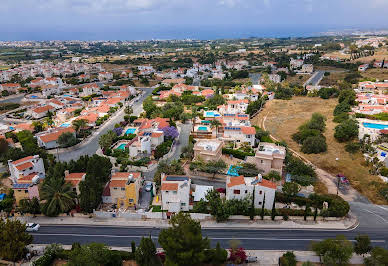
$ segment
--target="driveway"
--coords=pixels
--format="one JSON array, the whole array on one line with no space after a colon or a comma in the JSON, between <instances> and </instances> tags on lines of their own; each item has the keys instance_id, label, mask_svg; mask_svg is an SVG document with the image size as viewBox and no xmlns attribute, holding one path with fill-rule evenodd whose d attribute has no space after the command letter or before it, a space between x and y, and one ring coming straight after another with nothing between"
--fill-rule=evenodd
<instances>
[{"instance_id":1,"label":"driveway","mask_svg":"<svg viewBox=\"0 0 388 266\"><path fill-rule=\"evenodd\" d=\"M139 191L139 196L138 209L141 209L148 210L149 205L151 198L151 192L147 192L143 186Z\"/></svg>"}]
</instances>

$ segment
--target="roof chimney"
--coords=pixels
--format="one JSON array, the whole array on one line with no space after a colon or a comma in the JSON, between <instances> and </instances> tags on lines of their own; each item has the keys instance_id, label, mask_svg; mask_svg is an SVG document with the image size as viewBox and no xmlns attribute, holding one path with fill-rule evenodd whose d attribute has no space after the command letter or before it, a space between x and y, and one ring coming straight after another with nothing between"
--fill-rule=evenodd
<instances>
[{"instance_id":1,"label":"roof chimney","mask_svg":"<svg viewBox=\"0 0 388 266\"><path fill-rule=\"evenodd\" d=\"M258 174L257 179L260 184L262 181L262 175L260 174Z\"/></svg>"},{"instance_id":2,"label":"roof chimney","mask_svg":"<svg viewBox=\"0 0 388 266\"><path fill-rule=\"evenodd\" d=\"M65 173L65 177L69 175L69 170L65 170L64 175Z\"/></svg>"}]
</instances>

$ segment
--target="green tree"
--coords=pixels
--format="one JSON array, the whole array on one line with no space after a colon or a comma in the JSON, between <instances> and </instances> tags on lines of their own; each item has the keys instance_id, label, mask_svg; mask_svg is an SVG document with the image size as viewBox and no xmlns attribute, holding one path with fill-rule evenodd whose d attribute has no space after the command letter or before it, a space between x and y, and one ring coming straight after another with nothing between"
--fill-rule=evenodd
<instances>
[{"instance_id":1,"label":"green tree","mask_svg":"<svg viewBox=\"0 0 388 266\"><path fill-rule=\"evenodd\" d=\"M113 253L108 247L103 244L97 243L93 243L86 245L82 245L81 247L72 249L69 254L69 258L68 265L72 266L87 265L93 266L108 265L122 265L122 259L117 253Z\"/></svg>"},{"instance_id":2,"label":"green tree","mask_svg":"<svg viewBox=\"0 0 388 266\"><path fill-rule=\"evenodd\" d=\"M64 148L69 147L75 145L77 142L77 140L73 133L69 132L64 132L66 133L62 133L58 138L58 144L61 145L59 146Z\"/></svg>"},{"instance_id":3,"label":"green tree","mask_svg":"<svg viewBox=\"0 0 388 266\"><path fill-rule=\"evenodd\" d=\"M7 260L13 261L14 262L22 258L25 254L25 250L26 246L32 243L33 237L26 232L26 226L17 220L6 220L0 219L0 258Z\"/></svg>"},{"instance_id":4,"label":"green tree","mask_svg":"<svg viewBox=\"0 0 388 266\"><path fill-rule=\"evenodd\" d=\"M142 237L142 238L138 247L136 250L135 255L136 263L140 266L150 266L159 265L161 264L156 254L157 252L155 245L151 238L152 237Z\"/></svg>"},{"instance_id":5,"label":"green tree","mask_svg":"<svg viewBox=\"0 0 388 266\"><path fill-rule=\"evenodd\" d=\"M326 138L322 135L317 135L319 136L311 136L306 138L303 142L301 149L302 152L308 154L316 154L324 152L328 151L327 150Z\"/></svg>"},{"instance_id":6,"label":"green tree","mask_svg":"<svg viewBox=\"0 0 388 266\"><path fill-rule=\"evenodd\" d=\"M380 247L374 247L371 252L371 256L364 259L364 262L366 266L384 266L388 265L388 250L385 249Z\"/></svg>"},{"instance_id":7,"label":"green tree","mask_svg":"<svg viewBox=\"0 0 388 266\"><path fill-rule=\"evenodd\" d=\"M353 246L351 242L347 240L344 236L338 236L334 239L327 239L320 242L316 242L312 244L312 249L320 258L324 265L347 265L353 253Z\"/></svg>"},{"instance_id":8,"label":"green tree","mask_svg":"<svg viewBox=\"0 0 388 266\"><path fill-rule=\"evenodd\" d=\"M117 134L115 133L111 130L109 130L106 134L102 135L99 140L99 144L102 149L105 150L109 149L113 143L113 141L117 138Z\"/></svg>"},{"instance_id":9,"label":"green tree","mask_svg":"<svg viewBox=\"0 0 388 266\"><path fill-rule=\"evenodd\" d=\"M372 250L371 242L369 236L367 235L359 235L355 238L356 242L354 244L354 249L355 253L359 255L363 255L363 256L368 253Z\"/></svg>"},{"instance_id":10,"label":"green tree","mask_svg":"<svg viewBox=\"0 0 388 266\"><path fill-rule=\"evenodd\" d=\"M209 207L210 213L211 215L215 217L217 222L220 222L225 221L229 218L230 214L230 210L226 208L226 204L225 203L221 198L219 192L215 190L211 190L206 194L205 198L207 199Z\"/></svg>"},{"instance_id":11,"label":"green tree","mask_svg":"<svg viewBox=\"0 0 388 266\"><path fill-rule=\"evenodd\" d=\"M72 124L77 133L77 135L79 135L81 131L82 130L87 127L88 123L86 119L77 119L73 121ZM84 139L84 132L82 135Z\"/></svg>"},{"instance_id":12,"label":"green tree","mask_svg":"<svg viewBox=\"0 0 388 266\"><path fill-rule=\"evenodd\" d=\"M219 243L217 242L216 248L212 250L212 254L211 258L210 263L215 266L222 265L224 265L227 260L228 253L227 252L225 249L221 248Z\"/></svg>"},{"instance_id":13,"label":"green tree","mask_svg":"<svg viewBox=\"0 0 388 266\"><path fill-rule=\"evenodd\" d=\"M218 135L218 129L221 125L222 127L222 124L219 120L215 119L211 121L211 126L212 128L216 128L216 132Z\"/></svg>"},{"instance_id":14,"label":"green tree","mask_svg":"<svg viewBox=\"0 0 388 266\"><path fill-rule=\"evenodd\" d=\"M264 192L263 202L262 203L261 214L260 215L262 220L264 220L265 212L265 194Z\"/></svg>"},{"instance_id":15,"label":"green tree","mask_svg":"<svg viewBox=\"0 0 388 266\"><path fill-rule=\"evenodd\" d=\"M358 125L357 121L350 119L349 119L336 126L335 129L334 137L340 142L344 142L352 140L358 137Z\"/></svg>"},{"instance_id":16,"label":"green tree","mask_svg":"<svg viewBox=\"0 0 388 266\"><path fill-rule=\"evenodd\" d=\"M189 214L180 212L180 213L174 216L170 221L171 227L167 229L162 230L159 235L159 243L166 253L166 265L200 265L206 259L205 254L205 250L209 248L209 240L202 237L201 227L199 222L192 219Z\"/></svg>"},{"instance_id":17,"label":"green tree","mask_svg":"<svg viewBox=\"0 0 388 266\"><path fill-rule=\"evenodd\" d=\"M279 172L272 170L265 176L264 177L265 179L273 181L280 181L282 178L280 174L279 173Z\"/></svg>"},{"instance_id":18,"label":"green tree","mask_svg":"<svg viewBox=\"0 0 388 266\"><path fill-rule=\"evenodd\" d=\"M253 190L252 201L251 199L250 214L250 220L253 220L255 215L255 208L254 204L255 198L255 192L256 186L254 186Z\"/></svg>"},{"instance_id":19,"label":"green tree","mask_svg":"<svg viewBox=\"0 0 388 266\"><path fill-rule=\"evenodd\" d=\"M32 124L32 125L34 128L34 132L36 133L40 132L44 130L44 124L40 121L34 121Z\"/></svg>"},{"instance_id":20,"label":"green tree","mask_svg":"<svg viewBox=\"0 0 388 266\"><path fill-rule=\"evenodd\" d=\"M74 207L76 195L69 183L64 183L64 179L54 178L50 178L45 180L41 189L40 192L41 199L46 201L42 207L42 212L47 216L56 216L61 213L64 213L69 211Z\"/></svg>"},{"instance_id":21,"label":"green tree","mask_svg":"<svg viewBox=\"0 0 388 266\"><path fill-rule=\"evenodd\" d=\"M271 220L273 220L274 222L276 215L275 201L274 199L272 208L271 213Z\"/></svg>"},{"instance_id":22,"label":"green tree","mask_svg":"<svg viewBox=\"0 0 388 266\"><path fill-rule=\"evenodd\" d=\"M6 154L9 148L9 145L6 139L4 138L0 138L0 154L2 155Z\"/></svg>"},{"instance_id":23,"label":"green tree","mask_svg":"<svg viewBox=\"0 0 388 266\"><path fill-rule=\"evenodd\" d=\"M279 262L280 266L296 266L297 263L295 254L293 252L289 251L283 254L283 256L279 258Z\"/></svg>"},{"instance_id":24,"label":"green tree","mask_svg":"<svg viewBox=\"0 0 388 266\"><path fill-rule=\"evenodd\" d=\"M297 183L293 182L285 182L283 186L282 191L286 196L291 197L292 197L299 193L300 189L300 187Z\"/></svg>"}]
</instances>

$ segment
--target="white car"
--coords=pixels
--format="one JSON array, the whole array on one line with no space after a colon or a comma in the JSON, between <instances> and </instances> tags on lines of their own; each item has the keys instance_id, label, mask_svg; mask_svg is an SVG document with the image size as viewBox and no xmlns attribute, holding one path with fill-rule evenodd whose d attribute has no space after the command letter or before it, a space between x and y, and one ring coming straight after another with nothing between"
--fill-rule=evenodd
<instances>
[{"instance_id":1,"label":"white car","mask_svg":"<svg viewBox=\"0 0 388 266\"><path fill-rule=\"evenodd\" d=\"M33 223L29 223L27 224L26 225L26 231L29 232L35 232L39 230L40 226L39 224Z\"/></svg>"}]
</instances>

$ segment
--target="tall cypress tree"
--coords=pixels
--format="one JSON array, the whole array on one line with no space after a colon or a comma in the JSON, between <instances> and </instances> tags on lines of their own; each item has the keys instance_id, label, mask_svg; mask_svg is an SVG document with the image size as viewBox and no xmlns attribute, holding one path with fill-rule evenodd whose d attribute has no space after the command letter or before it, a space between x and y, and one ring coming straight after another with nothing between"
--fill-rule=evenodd
<instances>
[{"instance_id":1,"label":"tall cypress tree","mask_svg":"<svg viewBox=\"0 0 388 266\"><path fill-rule=\"evenodd\" d=\"M275 205L275 201L274 199L273 203L271 215L271 219L274 220L275 220L276 212Z\"/></svg>"},{"instance_id":2,"label":"tall cypress tree","mask_svg":"<svg viewBox=\"0 0 388 266\"><path fill-rule=\"evenodd\" d=\"M261 219L264 220L265 209L264 205L265 207L265 192L264 194L262 206L261 215Z\"/></svg>"},{"instance_id":3,"label":"tall cypress tree","mask_svg":"<svg viewBox=\"0 0 388 266\"><path fill-rule=\"evenodd\" d=\"M254 204L255 198L255 187L254 185L253 194L251 205L250 214L250 220L253 220L255 215L255 208Z\"/></svg>"}]
</instances>

